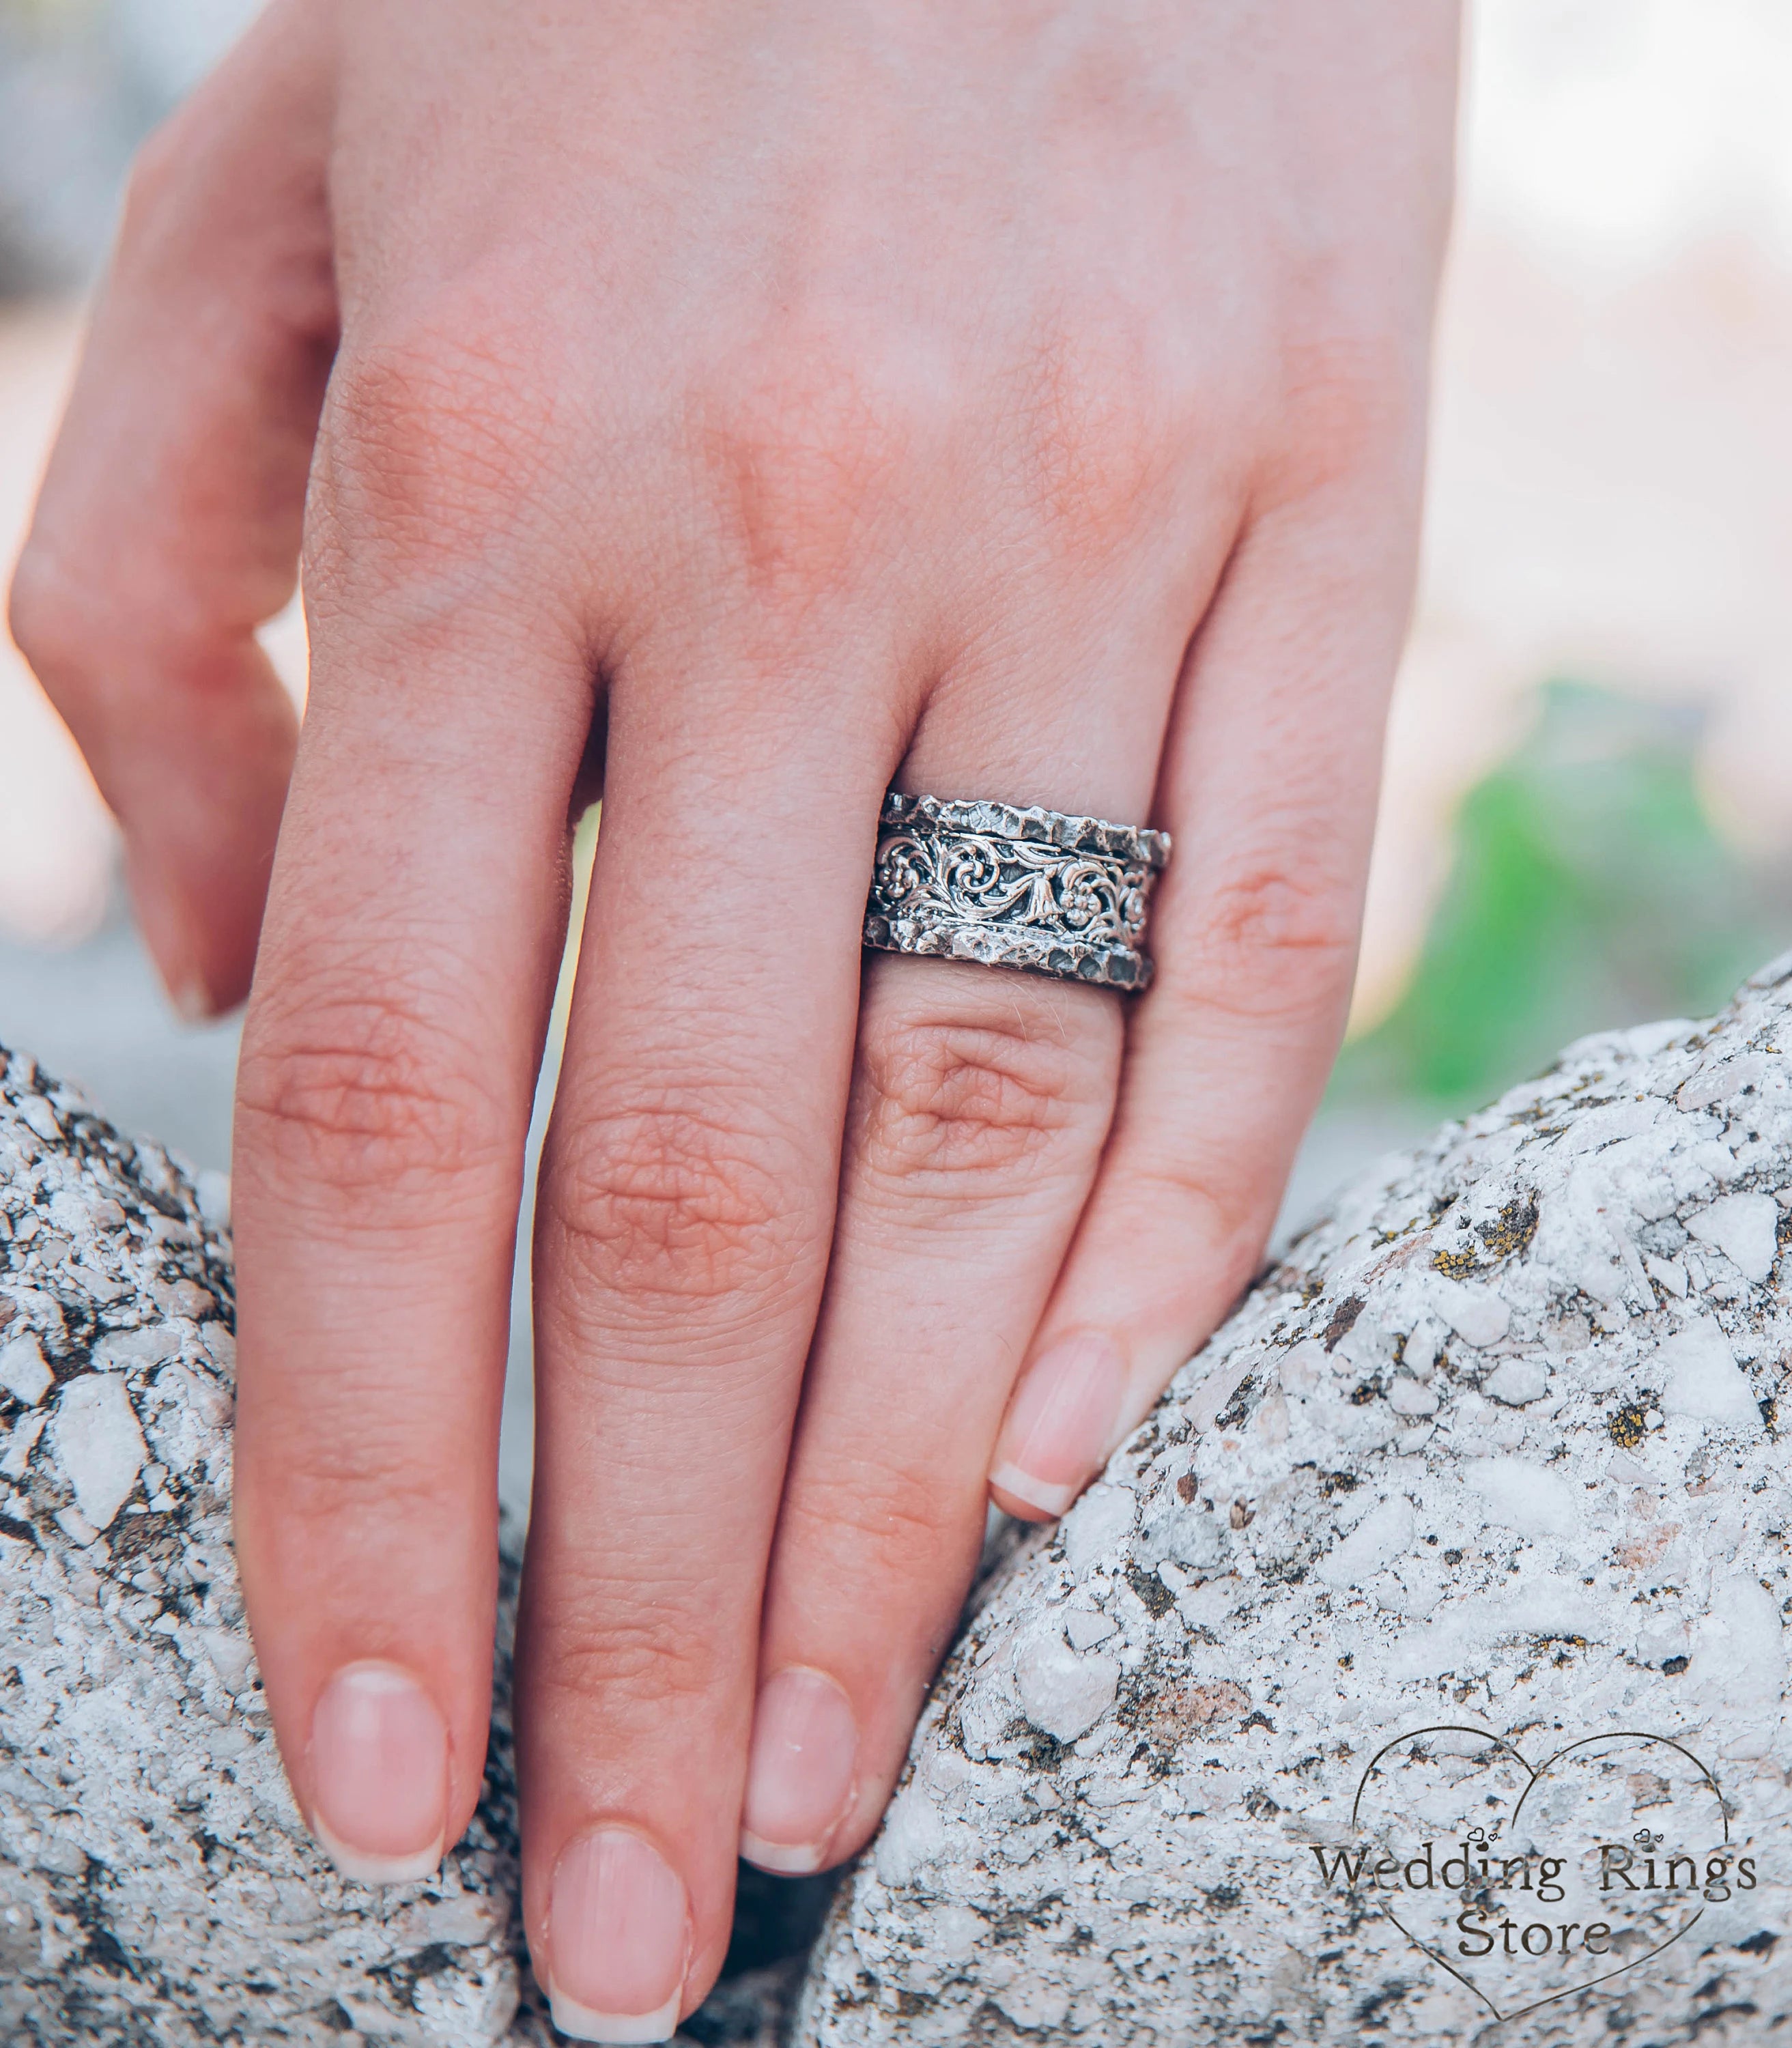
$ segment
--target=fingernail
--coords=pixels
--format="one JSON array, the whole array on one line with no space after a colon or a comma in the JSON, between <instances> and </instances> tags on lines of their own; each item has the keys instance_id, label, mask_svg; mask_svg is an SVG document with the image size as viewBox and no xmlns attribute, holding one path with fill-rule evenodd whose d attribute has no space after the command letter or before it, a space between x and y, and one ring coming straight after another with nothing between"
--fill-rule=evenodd
<instances>
[{"instance_id":1,"label":"fingernail","mask_svg":"<svg viewBox=\"0 0 1792 2048\"><path fill-rule=\"evenodd\" d=\"M553 2022L560 2031L576 2039L618 2045L669 2041L677 2028L689 1944L688 1905L683 1883L654 1847L642 1837L626 1829L606 1826L576 1838L563 1852L553 1872L549 1908L549 1999Z\"/></svg>"},{"instance_id":2,"label":"fingernail","mask_svg":"<svg viewBox=\"0 0 1792 2048\"><path fill-rule=\"evenodd\" d=\"M778 1672L760 1689L753 1728L739 1848L741 1856L766 1872L786 1875L806 1874L822 1868L830 1837L852 1794L859 1737L852 1709L844 1690L830 1678L815 1670L793 1667Z\"/></svg>"},{"instance_id":3,"label":"fingernail","mask_svg":"<svg viewBox=\"0 0 1792 2048\"><path fill-rule=\"evenodd\" d=\"M330 1681L315 1709L310 1751L314 1804L312 1832L344 1876L369 1884L403 1883L426 1877L436 1869L444 1854L448 1769L448 1734L441 1714L422 1686L405 1670L390 1664L366 1661L344 1667Z\"/></svg>"},{"instance_id":4,"label":"fingernail","mask_svg":"<svg viewBox=\"0 0 1792 2048\"><path fill-rule=\"evenodd\" d=\"M1127 1366L1116 1345L1104 1335L1085 1332L1065 1340L1044 1353L1029 1367L1018 1387L1003 1425L991 1477L992 1485L1047 1516L1061 1515L1108 1455L1126 1390Z\"/></svg>"}]
</instances>

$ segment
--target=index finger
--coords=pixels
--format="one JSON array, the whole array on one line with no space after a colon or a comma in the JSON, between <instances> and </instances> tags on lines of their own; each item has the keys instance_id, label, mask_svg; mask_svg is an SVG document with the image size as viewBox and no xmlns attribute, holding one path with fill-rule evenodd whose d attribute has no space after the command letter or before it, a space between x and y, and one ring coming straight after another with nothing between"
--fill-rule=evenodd
<instances>
[{"instance_id":1,"label":"index finger","mask_svg":"<svg viewBox=\"0 0 1792 2048\"><path fill-rule=\"evenodd\" d=\"M396 607L390 592L347 590L327 566L311 586L327 599L315 634L312 697L279 852L240 1062L235 1162L241 1340L235 1517L244 1589L278 1739L301 1810L346 1874L376 1882L425 1875L470 1818L483 1777L495 1588L498 1429L525 1132L564 913L567 805L591 708L581 649L522 609L467 605L448 632L377 630Z\"/></svg>"}]
</instances>

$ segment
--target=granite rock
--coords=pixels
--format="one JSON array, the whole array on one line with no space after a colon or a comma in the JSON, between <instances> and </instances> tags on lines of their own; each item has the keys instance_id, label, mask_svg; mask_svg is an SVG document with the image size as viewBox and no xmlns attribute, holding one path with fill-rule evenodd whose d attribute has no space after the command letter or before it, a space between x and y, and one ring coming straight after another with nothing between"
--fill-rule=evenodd
<instances>
[{"instance_id":1,"label":"granite rock","mask_svg":"<svg viewBox=\"0 0 1792 2048\"><path fill-rule=\"evenodd\" d=\"M74 1090L54 1084L21 1055L0 1053L0 2038L10 2048L352 2047L359 2041L405 2048L542 2048L556 2038L529 1975L518 1926L515 1802L509 1712L509 1648L516 1594L515 1530L506 1530L491 1736L483 1798L473 1825L430 1882L374 1889L344 1881L311 1844L279 1767L229 1543L234 1288L222 1181L192 1179L157 1147L122 1138ZM704 2048L762 2048L792 1988L789 1964L732 1980L690 2024Z\"/></svg>"},{"instance_id":2,"label":"granite rock","mask_svg":"<svg viewBox=\"0 0 1792 2048\"><path fill-rule=\"evenodd\" d=\"M685 2030L704 2048L930 2048L942 2043L1592 2045L1758 2041L1792 2019L1792 1738L1784 1713L1792 1502L1779 1411L1792 1337L1792 956L1756 976L1722 1016L1584 1040L1541 1079L1363 1179L1263 1279L1060 1526L1004 1541L926 1709L898 1794L809 1959L731 1979ZM274 1757L228 1549L231 1272L220 1188L196 1186L154 1147L132 1144L15 1054L0 1081L0 2038L23 2043L544 2043L551 2038L519 1951L506 1692L514 1569L507 1565L487 1796L436 1881L378 1894L343 1882L310 1846Z\"/></svg>"}]
</instances>

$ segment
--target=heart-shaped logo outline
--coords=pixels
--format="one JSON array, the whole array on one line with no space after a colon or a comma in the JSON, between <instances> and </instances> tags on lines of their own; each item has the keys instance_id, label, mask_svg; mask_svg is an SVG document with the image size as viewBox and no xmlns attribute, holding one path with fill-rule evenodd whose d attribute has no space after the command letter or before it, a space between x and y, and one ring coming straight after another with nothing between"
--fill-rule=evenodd
<instances>
[{"instance_id":1,"label":"heart-shaped logo outline","mask_svg":"<svg viewBox=\"0 0 1792 2048\"><path fill-rule=\"evenodd\" d=\"M1631 1740L1659 1744L1673 1749L1690 1763L1713 1794L1722 1823L1724 1846L1730 1844L1729 1809L1716 1778L1704 1762L1673 1738L1644 1731L1619 1730L1582 1738L1556 1751L1536 1768L1509 1740L1488 1730L1464 1724L1431 1724L1403 1734L1383 1744L1365 1767L1352 1806L1352 1831L1360 1831L1362 1797L1382 1759L1402 1747L1432 1734L1463 1734L1494 1745L1513 1759L1526 1773L1526 1787L1512 1808L1511 1820L1515 1827L1530 1793L1554 1766L1577 1751L1601 1743ZM1701 1903L1674 1933L1649 1950L1598 1977L1569 1986L1509 2012L1503 2012L1478 1985L1408 1928L1389 1905L1378 1900L1379 1909L1414 1946L1472 1992L1500 2024L1508 2023L1565 1998L1578 1996L1634 1970L1681 1938L1701 1918L1705 1907Z\"/></svg>"}]
</instances>

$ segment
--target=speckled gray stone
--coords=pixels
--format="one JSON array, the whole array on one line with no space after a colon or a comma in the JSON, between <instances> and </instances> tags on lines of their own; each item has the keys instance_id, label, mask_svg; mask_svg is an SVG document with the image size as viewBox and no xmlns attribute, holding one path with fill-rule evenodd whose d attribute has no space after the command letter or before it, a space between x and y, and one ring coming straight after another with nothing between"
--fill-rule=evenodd
<instances>
[{"instance_id":1,"label":"speckled gray stone","mask_svg":"<svg viewBox=\"0 0 1792 2048\"><path fill-rule=\"evenodd\" d=\"M499 1718L478 1821L432 1883L379 1891L345 1883L312 1848L281 1774L246 1633L229 1541L233 1286L219 1181L198 1189L161 1151L121 1138L72 1090L56 1085L15 1053L0 1063L0 2035L8 2044L292 2042L338 2048L355 2039L468 2048L553 2038L534 2004L522 2007L514 1915L515 1852L508 1728Z\"/></svg>"},{"instance_id":2,"label":"speckled gray stone","mask_svg":"<svg viewBox=\"0 0 1792 2048\"><path fill-rule=\"evenodd\" d=\"M1721 1018L1586 1040L1542 1080L1363 1180L1258 1287L1061 1526L1021 1542L987 1583L925 1713L898 1799L817 1945L793 2021L788 1967L727 1984L686 2030L706 2048L929 2048L950 2042L1216 2043L1684 2044L1771 2040L1792 2017L1792 1744L1783 1714L1791 1503L1778 1410L1792 1332L1785 1264L1792 1135L1792 956L1758 975ZM262 1714L227 1548L230 1266L216 1203L14 1057L0 1080L0 2038L23 2043L541 2042L549 2038L518 1958L502 1647L491 1769L479 1822L434 1883L379 1895L338 1881L293 1814ZM1460 1912L1518 1938L1601 1926L1600 1954L1463 1956ZM1693 1886L1623 1893L1654 1852L1697 1852ZM1446 1879L1456 1848L1502 1859L1497 1876Z\"/></svg>"},{"instance_id":3,"label":"speckled gray stone","mask_svg":"<svg viewBox=\"0 0 1792 2048\"><path fill-rule=\"evenodd\" d=\"M221 1181L194 1182L158 1149L122 1138L73 1090L52 1082L21 1055L0 1053L0 2041L8 2048L218 2048L218 2043L351 2048L359 2041L426 2048L543 2048L554 2036L521 1952L508 1693L516 1567L506 1556L485 1795L472 1827L431 1882L375 1890L344 1882L311 1844L281 1773L246 1629L229 1540L233 1284ZM729 1984L691 2024L707 2048L763 2048L791 1984L788 1966Z\"/></svg>"},{"instance_id":4,"label":"speckled gray stone","mask_svg":"<svg viewBox=\"0 0 1792 2048\"><path fill-rule=\"evenodd\" d=\"M1792 1234L1792 956L1758 975L1723 1016L1585 1040L1542 1079L1361 1181L1258 1286L1065 1522L1027 1542L995 1580L933 1693L898 1797L816 1950L793 2034L804 2048L937 2048L956 2042L1493 2044L1767 2042L1792 2019L1792 1738L1783 1710L1792 1488L1779 1411L1792 1330L1782 1250Z\"/></svg>"}]
</instances>

